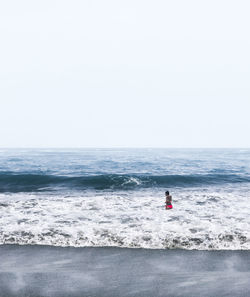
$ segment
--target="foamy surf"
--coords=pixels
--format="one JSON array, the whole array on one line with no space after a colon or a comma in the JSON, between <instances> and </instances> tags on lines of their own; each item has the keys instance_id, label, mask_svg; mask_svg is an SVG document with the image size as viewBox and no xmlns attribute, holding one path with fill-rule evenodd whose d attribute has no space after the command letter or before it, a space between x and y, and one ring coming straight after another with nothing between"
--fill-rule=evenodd
<instances>
[{"instance_id":1,"label":"foamy surf","mask_svg":"<svg viewBox=\"0 0 250 297\"><path fill-rule=\"evenodd\" d=\"M163 192L136 192L128 194L123 192L119 194L110 193L95 195L91 194L79 196L42 195L38 197L34 194L1 194L0 199L1 216L0 221L0 244L30 244L64 246L84 247L89 246L102 246L125 247L156 249L174 249L178 248L185 249L212 250L250 250L250 221L248 211L244 206L248 201L248 196L237 193L229 193L205 191L200 192L194 189L184 193L180 190L174 192L173 210L165 210ZM238 203L234 205L237 198Z\"/></svg>"},{"instance_id":2,"label":"foamy surf","mask_svg":"<svg viewBox=\"0 0 250 297\"><path fill-rule=\"evenodd\" d=\"M39 245L49 245L79 247L112 247L154 249L221 250L250 250L250 220L249 216L250 180L250 150L225 149L189 149L124 149L34 150L0 150L0 244ZM165 210L164 190L169 190L173 197L173 210Z\"/></svg>"}]
</instances>

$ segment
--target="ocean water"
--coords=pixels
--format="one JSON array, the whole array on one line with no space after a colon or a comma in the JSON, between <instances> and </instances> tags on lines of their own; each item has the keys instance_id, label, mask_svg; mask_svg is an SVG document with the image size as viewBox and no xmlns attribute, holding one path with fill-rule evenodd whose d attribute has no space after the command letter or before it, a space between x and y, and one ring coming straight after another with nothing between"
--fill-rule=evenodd
<instances>
[{"instance_id":1,"label":"ocean water","mask_svg":"<svg viewBox=\"0 0 250 297\"><path fill-rule=\"evenodd\" d=\"M63 149L0 149L0 244L41 245L80 247L121 247L155 249L222 250L250 250L250 149ZM173 198L173 210L165 210L165 200L164 193L168 189Z\"/></svg>"}]
</instances>

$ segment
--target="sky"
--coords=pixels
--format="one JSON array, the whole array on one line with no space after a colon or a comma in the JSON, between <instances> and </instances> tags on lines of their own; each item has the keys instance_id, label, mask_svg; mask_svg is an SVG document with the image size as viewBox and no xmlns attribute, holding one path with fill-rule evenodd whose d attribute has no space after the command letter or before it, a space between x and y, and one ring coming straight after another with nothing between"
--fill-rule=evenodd
<instances>
[{"instance_id":1,"label":"sky","mask_svg":"<svg viewBox=\"0 0 250 297\"><path fill-rule=\"evenodd\" d=\"M180 148L197 147L250 147L250 54L250 20L249 16L250 4L249 0L212 0L208 1L180 0L123 0L59 0L27 1L11 0L0 2L0 147L176 147Z\"/></svg>"}]
</instances>

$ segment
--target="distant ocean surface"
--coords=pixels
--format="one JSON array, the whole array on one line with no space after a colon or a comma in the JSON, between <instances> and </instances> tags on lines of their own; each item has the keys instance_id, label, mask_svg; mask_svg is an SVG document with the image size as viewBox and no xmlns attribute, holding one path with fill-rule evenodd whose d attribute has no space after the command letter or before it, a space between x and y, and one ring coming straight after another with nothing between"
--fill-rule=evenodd
<instances>
[{"instance_id":1,"label":"distant ocean surface","mask_svg":"<svg viewBox=\"0 0 250 297\"><path fill-rule=\"evenodd\" d=\"M61 150L51 149L0 149L0 244L45 245L83 247L126 247L156 249L238 250L250 250L250 149L65 149ZM165 210L165 200L164 193L168 189L173 197L173 210Z\"/></svg>"}]
</instances>

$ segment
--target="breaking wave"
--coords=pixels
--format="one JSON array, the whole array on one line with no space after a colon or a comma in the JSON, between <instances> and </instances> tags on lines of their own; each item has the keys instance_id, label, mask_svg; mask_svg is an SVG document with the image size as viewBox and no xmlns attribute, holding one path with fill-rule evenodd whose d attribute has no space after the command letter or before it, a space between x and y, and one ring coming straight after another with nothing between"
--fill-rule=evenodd
<instances>
[{"instance_id":1,"label":"breaking wave","mask_svg":"<svg viewBox=\"0 0 250 297\"><path fill-rule=\"evenodd\" d=\"M63 188L78 190L92 189L99 190L118 190L135 189L155 187L192 187L204 185L223 184L248 183L250 182L250 176L235 174L221 174L177 175L126 175L112 174L77 176L69 176L55 175L22 173L20 174L9 172L5 173L1 172L0 175L0 192L29 192L51 190Z\"/></svg>"}]
</instances>

